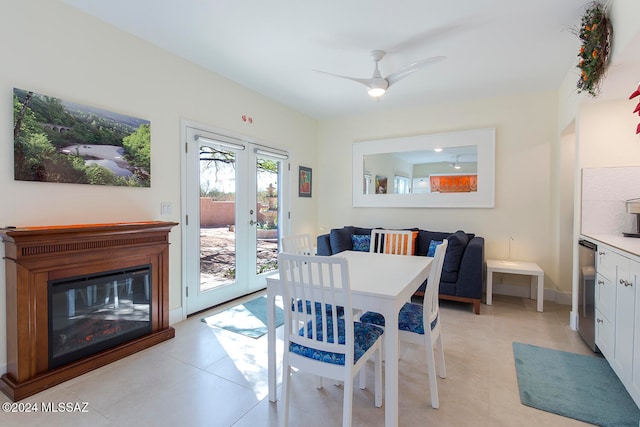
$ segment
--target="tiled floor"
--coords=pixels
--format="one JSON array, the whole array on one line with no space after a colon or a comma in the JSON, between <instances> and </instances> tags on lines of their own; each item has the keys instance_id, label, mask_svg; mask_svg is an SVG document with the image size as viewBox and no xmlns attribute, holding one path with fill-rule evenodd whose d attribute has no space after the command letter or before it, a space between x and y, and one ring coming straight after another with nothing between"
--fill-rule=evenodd
<instances>
[{"instance_id":1,"label":"tiled floor","mask_svg":"<svg viewBox=\"0 0 640 427\"><path fill-rule=\"evenodd\" d=\"M40 408L50 402L87 402L87 413L0 413L0 426L166 426L277 426L281 406L267 401L266 336L256 340L211 327L200 321L201 316L195 316L176 325L176 338L74 379L25 400ZM586 424L524 406L520 403L511 342L516 341L562 350L590 354L590 350L569 327L569 307L546 302L544 314L536 312L535 301L495 295L493 307L482 305L480 316L473 315L470 305L445 302L441 304L447 374L447 378L439 381L440 409L431 409L424 358L417 348L407 345L401 350L399 422L401 426L577 426ZM321 390L316 390L314 378L298 372L292 379L291 425L310 426L340 426L343 388L330 384ZM369 390L355 390L353 425L370 427L384 425L384 408L374 408L372 390L373 374L368 374ZM0 402L9 402L2 394Z\"/></svg>"}]
</instances>

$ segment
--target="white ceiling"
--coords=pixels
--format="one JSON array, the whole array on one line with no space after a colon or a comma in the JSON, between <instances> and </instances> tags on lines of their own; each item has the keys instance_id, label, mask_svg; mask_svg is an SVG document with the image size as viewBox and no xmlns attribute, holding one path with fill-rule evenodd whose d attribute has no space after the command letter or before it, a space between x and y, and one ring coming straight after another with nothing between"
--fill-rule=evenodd
<instances>
[{"instance_id":1,"label":"white ceiling","mask_svg":"<svg viewBox=\"0 0 640 427\"><path fill-rule=\"evenodd\" d=\"M568 71L575 69L579 41L573 32L589 0L539 0L531 1L507 0L328 0L313 2L294 0L175 0L62 0L68 4L296 110L317 118L327 118L450 101L544 91L557 89ZM370 77L373 70L370 51L375 49L387 50L387 56L380 62L380 72L385 76L411 63L431 56L444 55L447 59L415 73L396 84L378 101L368 96L365 86L356 82L316 73L313 69L357 77Z\"/></svg>"}]
</instances>

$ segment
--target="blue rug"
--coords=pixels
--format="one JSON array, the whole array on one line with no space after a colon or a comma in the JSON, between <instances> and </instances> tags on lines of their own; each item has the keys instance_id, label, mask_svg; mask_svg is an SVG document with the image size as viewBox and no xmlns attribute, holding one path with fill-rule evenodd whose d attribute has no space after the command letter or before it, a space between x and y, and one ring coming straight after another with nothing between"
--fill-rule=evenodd
<instances>
[{"instance_id":1,"label":"blue rug","mask_svg":"<svg viewBox=\"0 0 640 427\"><path fill-rule=\"evenodd\" d=\"M253 338L258 338L267 333L267 300L266 296L262 296L246 302L229 308L221 312L202 319L202 321L211 326L220 328ZM276 327L281 326L284 321L284 313L282 308L276 306Z\"/></svg>"},{"instance_id":2,"label":"blue rug","mask_svg":"<svg viewBox=\"0 0 640 427\"><path fill-rule=\"evenodd\" d=\"M525 405L574 419L601 426L639 426L640 418L640 411L618 378L604 358L560 351L514 342L513 349L521 402Z\"/></svg>"}]
</instances>

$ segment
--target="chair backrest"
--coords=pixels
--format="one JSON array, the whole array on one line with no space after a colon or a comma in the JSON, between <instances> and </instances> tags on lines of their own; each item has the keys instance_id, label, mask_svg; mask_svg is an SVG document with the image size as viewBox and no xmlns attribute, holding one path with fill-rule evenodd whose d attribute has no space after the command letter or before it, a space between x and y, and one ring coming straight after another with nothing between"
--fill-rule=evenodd
<instances>
[{"instance_id":1,"label":"chair backrest","mask_svg":"<svg viewBox=\"0 0 640 427\"><path fill-rule=\"evenodd\" d=\"M374 229L371 231L370 252L379 253L384 253L398 255L413 255L414 249L413 245L415 241L412 231L404 230L396 230Z\"/></svg>"},{"instance_id":2,"label":"chair backrest","mask_svg":"<svg viewBox=\"0 0 640 427\"><path fill-rule=\"evenodd\" d=\"M284 310L285 318L285 348L289 349L289 344L299 345L312 349L345 355L345 366L352 366L354 356L354 336L348 267L346 258L337 257L298 255L282 252L278 257L280 279L284 286L283 298L284 304L296 305L301 301L309 301L308 310ZM303 325L304 332L301 336L298 330L293 329L291 325ZM344 307L344 313L337 313L339 307ZM338 314L343 314L343 318L339 318Z\"/></svg>"},{"instance_id":3,"label":"chair backrest","mask_svg":"<svg viewBox=\"0 0 640 427\"><path fill-rule=\"evenodd\" d=\"M281 238L282 248L282 252L301 255L314 255L314 250L311 235L307 234L300 234L298 235L294 235L286 236Z\"/></svg>"},{"instance_id":4,"label":"chair backrest","mask_svg":"<svg viewBox=\"0 0 640 427\"><path fill-rule=\"evenodd\" d=\"M446 251L448 244L448 240L444 239L436 248L429 275L427 281L426 289L425 289L423 313L425 331L429 328L431 323L437 318L439 309L439 301L438 297L439 291L439 287Z\"/></svg>"}]
</instances>

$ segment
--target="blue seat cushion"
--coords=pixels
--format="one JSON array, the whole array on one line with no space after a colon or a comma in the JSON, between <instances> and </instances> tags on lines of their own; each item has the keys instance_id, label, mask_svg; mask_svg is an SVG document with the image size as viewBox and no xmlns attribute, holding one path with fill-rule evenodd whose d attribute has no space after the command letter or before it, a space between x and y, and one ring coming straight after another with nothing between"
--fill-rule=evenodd
<instances>
[{"instance_id":1,"label":"blue seat cushion","mask_svg":"<svg viewBox=\"0 0 640 427\"><path fill-rule=\"evenodd\" d=\"M376 326L359 322L354 322L354 363L361 358L364 353L368 350L383 333L383 329ZM289 350L293 353L316 360L337 365L345 365L345 355L341 353L322 351L295 343L290 343ZM338 319L338 344L345 344L345 323L344 319ZM327 342L334 343L333 330L333 320L332 316L328 316L327 321L328 333ZM319 315L316 320L318 339L323 340L322 320ZM313 331L309 323L307 330L307 338L313 338ZM301 328L299 332L299 336L304 336L305 328Z\"/></svg>"},{"instance_id":2,"label":"blue seat cushion","mask_svg":"<svg viewBox=\"0 0 640 427\"><path fill-rule=\"evenodd\" d=\"M311 305L311 301L307 300L306 303L306 311L308 315L312 314ZM337 309L337 315L340 316L344 315L344 307L338 306ZM331 315L332 311L332 306L328 303L325 308L328 315ZM299 312L302 312L302 300L298 300L297 304ZM321 308L321 303L316 302L316 312L320 312ZM292 302L292 310L295 310L295 306Z\"/></svg>"},{"instance_id":3,"label":"blue seat cushion","mask_svg":"<svg viewBox=\"0 0 640 427\"><path fill-rule=\"evenodd\" d=\"M399 313L399 330L407 331L419 334L424 335L423 308L423 304L406 303L401 309ZM385 325L385 319L381 314L374 312L366 312L360 317L360 321L364 323L372 324L384 327ZM431 322L430 326L433 331L438 321L438 317Z\"/></svg>"}]
</instances>

